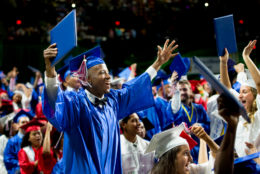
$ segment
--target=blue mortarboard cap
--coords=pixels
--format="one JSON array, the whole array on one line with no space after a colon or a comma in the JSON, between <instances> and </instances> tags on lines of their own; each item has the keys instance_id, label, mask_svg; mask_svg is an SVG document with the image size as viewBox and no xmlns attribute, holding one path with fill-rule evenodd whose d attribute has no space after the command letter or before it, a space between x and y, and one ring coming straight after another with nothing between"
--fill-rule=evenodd
<instances>
[{"instance_id":1,"label":"blue mortarboard cap","mask_svg":"<svg viewBox=\"0 0 260 174\"><path fill-rule=\"evenodd\" d=\"M70 55L65 59L64 60L64 64L66 65L70 63L68 62L74 58L72 57L74 56Z\"/></svg>"},{"instance_id":2,"label":"blue mortarboard cap","mask_svg":"<svg viewBox=\"0 0 260 174\"><path fill-rule=\"evenodd\" d=\"M143 122L144 126L146 130L146 131L150 130L154 128L154 126L151 122L147 117L143 111L139 111L138 113L137 111L137 115L138 115L141 122Z\"/></svg>"},{"instance_id":3,"label":"blue mortarboard cap","mask_svg":"<svg viewBox=\"0 0 260 174\"><path fill-rule=\"evenodd\" d=\"M235 159L234 164L234 174L259 174L260 172L260 165L255 162L250 156L252 156L256 154L258 154L258 157L260 152L257 152L257 153ZM256 156L255 158L257 158Z\"/></svg>"},{"instance_id":4,"label":"blue mortarboard cap","mask_svg":"<svg viewBox=\"0 0 260 174\"><path fill-rule=\"evenodd\" d=\"M29 112L24 111L26 110L21 109L15 116L13 119L14 122L17 123L19 122L20 118L25 117L27 117L31 120L33 117L33 115Z\"/></svg>"},{"instance_id":5,"label":"blue mortarboard cap","mask_svg":"<svg viewBox=\"0 0 260 174\"><path fill-rule=\"evenodd\" d=\"M74 9L59 22L50 32L51 44L55 43L57 44L56 46L58 49L58 53L56 57L52 61L52 66L56 65L57 63L65 57L67 57L72 50L77 46L77 38L76 19L76 10Z\"/></svg>"},{"instance_id":6,"label":"blue mortarboard cap","mask_svg":"<svg viewBox=\"0 0 260 174\"><path fill-rule=\"evenodd\" d=\"M171 72L175 71L178 73L178 77L177 80L180 80L181 76L185 75L188 71L190 67L190 62L189 58L182 58L180 54L176 55L171 64L170 67Z\"/></svg>"},{"instance_id":7,"label":"blue mortarboard cap","mask_svg":"<svg viewBox=\"0 0 260 174\"><path fill-rule=\"evenodd\" d=\"M129 77L131 73L131 71L129 67L128 67L124 69L118 74L118 77L123 78L126 80L128 80Z\"/></svg>"},{"instance_id":8,"label":"blue mortarboard cap","mask_svg":"<svg viewBox=\"0 0 260 174\"><path fill-rule=\"evenodd\" d=\"M155 87L157 87L157 91L162 85L166 85L170 84L170 81L167 79L166 79L162 81L161 82L160 84Z\"/></svg>"},{"instance_id":9,"label":"blue mortarboard cap","mask_svg":"<svg viewBox=\"0 0 260 174\"><path fill-rule=\"evenodd\" d=\"M60 76L61 81L64 82L67 76L70 75L69 65L66 65L64 66L58 70L57 71L57 72Z\"/></svg>"},{"instance_id":10,"label":"blue mortarboard cap","mask_svg":"<svg viewBox=\"0 0 260 174\"><path fill-rule=\"evenodd\" d=\"M102 58L104 58L104 55L102 50L100 46L97 46L77 56L70 60L69 64L69 68L71 72L74 72L78 70L81 64L84 59L85 56L87 60L87 67L88 69L94 66L99 64L103 64L104 62Z\"/></svg>"},{"instance_id":11,"label":"blue mortarboard cap","mask_svg":"<svg viewBox=\"0 0 260 174\"><path fill-rule=\"evenodd\" d=\"M101 64L105 64L104 60L102 58L94 56L90 56L88 57L87 58L87 69L89 69L94 66L97 65Z\"/></svg>"},{"instance_id":12,"label":"blue mortarboard cap","mask_svg":"<svg viewBox=\"0 0 260 174\"><path fill-rule=\"evenodd\" d=\"M232 85L232 88L238 92L239 94L240 90L241 84L237 81Z\"/></svg>"},{"instance_id":13,"label":"blue mortarboard cap","mask_svg":"<svg viewBox=\"0 0 260 174\"><path fill-rule=\"evenodd\" d=\"M157 86L161 84L161 80L165 80L169 78L171 76L167 74L164 70L160 69L157 73L157 74L153 81L153 86Z\"/></svg>"}]
</instances>

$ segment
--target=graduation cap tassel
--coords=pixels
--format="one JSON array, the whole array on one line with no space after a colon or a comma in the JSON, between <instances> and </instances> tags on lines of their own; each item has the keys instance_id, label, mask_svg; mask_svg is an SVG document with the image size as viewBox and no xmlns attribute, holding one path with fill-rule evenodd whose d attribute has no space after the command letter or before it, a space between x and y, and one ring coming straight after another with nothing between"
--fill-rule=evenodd
<instances>
[{"instance_id":1,"label":"graduation cap tassel","mask_svg":"<svg viewBox=\"0 0 260 174\"><path fill-rule=\"evenodd\" d=\"M88 82L87 79L88 75L87 64L86 56L84 54L84 58L79 68L76 72L73 73L73 76L78 77L78 78L83 86L87 86L92 87Z\"/></svg>"},{"instance_id":2,"label":"graduation cap tassel","mask_svg":"<svg viewBox=\"0 0 260 174\"><path fill-rule=\"evenodd\" d=\"M60 142L62 138L64 133L62 131L57 142L55 146L54 145L54 149L57 149Z\"/></svg>"}]
</instances>

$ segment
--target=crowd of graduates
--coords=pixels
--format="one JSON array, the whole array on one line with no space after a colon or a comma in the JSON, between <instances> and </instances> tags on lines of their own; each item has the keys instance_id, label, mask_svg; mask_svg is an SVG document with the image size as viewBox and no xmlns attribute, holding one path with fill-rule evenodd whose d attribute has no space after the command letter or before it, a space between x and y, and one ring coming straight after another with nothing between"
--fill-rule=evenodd
<instances>
[{"instance_id":1,"label":"crowd of graduates","mask_svg":"<svg viewBox=\"0 0 260 174\"><path fill-rule=\"evenodd\" d=\"M111 76L103 60L100 55L101 47L96 47L70 60L69 64L56 71L51 65L51 58L55 57L58 51L54 43L44 50L44 56L46 67L43 81L43 73L36 70L33 84L29 83L16 83L18 73L22 73L15 67L8 73L1 72L0 107L1 112L0 125L0 173L20 173L24 174L35 173L130 173L215 173L244 173L259 173L259 154L248 161L247 155L255 155L259 150L260 139L259 96L260 85L259 71L249 56L256 43L256 39L244 47L243 58L248 70L243 63L235 63L229 56L227 48L224 56L220 56L220 74L216 76L244 106L250 119L250 123L240 116L238 109L226 98L218 94L211 85L202 76L200 80L188 79L187 72L175 71L170 74L159 68L171 58L175 59L175 68L182 62L177 53L173 53L178 46L173 42L167 41L162 49L159 45L157 59L143 74L136 76L137 64L131 65L116 76ZM234 165L235 158L241 159Z\"/></svg>"}]
</instances>

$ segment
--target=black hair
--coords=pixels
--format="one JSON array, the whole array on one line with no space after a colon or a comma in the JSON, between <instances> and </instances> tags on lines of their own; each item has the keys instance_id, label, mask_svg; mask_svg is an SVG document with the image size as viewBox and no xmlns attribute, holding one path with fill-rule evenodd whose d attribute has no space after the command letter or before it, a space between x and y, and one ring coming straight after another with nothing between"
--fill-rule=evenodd
<instances>
[{"instance_id":1,"label":"black hair","mask_svg":"<svg viewBox=\"0 0 260 174\"><path fill-rule=\"evenodd\" d=\"M21 147L22 148L27 146L31 146L31 142L29 140L30 132L27 132L24 136L22 140Z\"/></svg>"}]
</instances>

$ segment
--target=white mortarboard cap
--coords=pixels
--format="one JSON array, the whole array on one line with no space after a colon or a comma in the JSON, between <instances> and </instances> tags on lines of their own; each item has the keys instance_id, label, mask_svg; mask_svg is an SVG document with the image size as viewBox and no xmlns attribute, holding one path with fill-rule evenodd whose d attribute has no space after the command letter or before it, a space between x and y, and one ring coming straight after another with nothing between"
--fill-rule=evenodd
<instances>
[{"instance_id":1,"label":"white mortarboard cap","mask_svg":"<svg viewBox=\"0 0 260 174\"><path fill-rule=\"evenodd\" d=\"M31 88L32 90L33 86L30 82L28 82L24 85L28 88Z\"/></svg>"},{"instance_id":2,"label":"white mortarboard cap","mask_svg":"<svg viewBox=\"0 0 260 174\"><path fill-rule=\"evenodd\" d=\"M159 158L168 151L171 150L171 149L181 145L189 145L188 143L184 138L180 137L181 132L185 129L185 127L184 123L183 123L178 126L162 132L157 134L153 136L151 141L145 152L145 153L149 153L150 152L155 151L155 154L156 158Z\"/></svg>"},{"instance_id":3,"label":"white mortarboard cap","mask_svg":"<svg viewBox=\"0 0 260 174\"><path fill-rule=\"evenodd\" d=\"M248 86L253 88L256 89L256 85L253 79L250 79L246 80L243 84L242 82L241 86Z\"/></svg>"},{"instance_id":4,"label":"white mortarboard cap","mask_svg":"<svg viewBox=\"0 0 260 174\"><path fill-rule=\"evenodd\" d=\"M19 90L15 90L14 93L15 94L19 94L23 96L24 94L25 93Z\"/></svg>"},{"instance_id":5,"label":"white mortarboard cap","mask_svg":"<svg viewBox=\"0 0 260 174\"><path fill-rule=\"evenodd\" d=\"M251 74L248 69L245 69L245 72L247 76L247 79L253 79Z\"/></svg>"}]
</instances>

